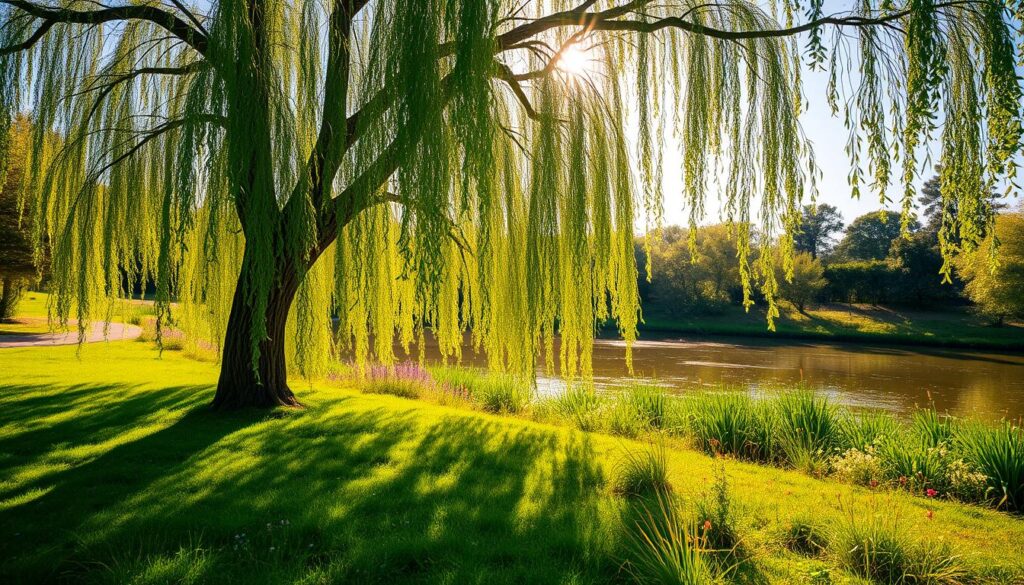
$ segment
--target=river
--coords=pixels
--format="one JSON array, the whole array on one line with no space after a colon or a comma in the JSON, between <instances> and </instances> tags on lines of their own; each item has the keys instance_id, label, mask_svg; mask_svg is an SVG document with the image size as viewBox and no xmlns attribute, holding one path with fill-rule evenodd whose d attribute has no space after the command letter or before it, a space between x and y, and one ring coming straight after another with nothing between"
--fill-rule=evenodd
<instances>
[{"instance_id":1,"label":"river","mask_svg":"<svg viewBox=\"0 0 1024 585\"><path fill-rule=\"evenodd\" d=\"M788 339L779 341L751 338L668 337L656 338L649 337L634 344L634 372L636 376L653 379L673 393L682 394L703 388L716 389L724 385L757 393L771 392L801 384L849 407L878 409L905 414L934 400L937 410L960 416L973 416L989 420L1024 418L1024 355L964 349L874 346L861 344L806 342ZM630 381L624 357L624 342L600 338L594 343L594 381L601 391L612 392ZM545 393L557 392L565 383L541 374L538 387ZM470 358L465 362L480 365L483 360Z\"/></svg>"}]
</instances>

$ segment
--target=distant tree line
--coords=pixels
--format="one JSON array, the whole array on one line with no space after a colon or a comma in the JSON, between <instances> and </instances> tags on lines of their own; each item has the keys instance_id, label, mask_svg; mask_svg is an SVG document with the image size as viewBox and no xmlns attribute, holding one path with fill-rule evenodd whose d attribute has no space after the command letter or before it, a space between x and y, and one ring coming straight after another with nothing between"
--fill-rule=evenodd
<instances>
[{"instance_id":1,"label":"distant tree line","mask_svg":"<svg viewBox=\"0 0 1024 585\"><path fill-rule=\"evenodd\" d=\"M836 207L825 204L804 206L801 229L793 241L797 251L791 280L779 271L780 295L802 312L812 303L833 302L938 308L971 304L997 322L1024 317L1024 213L1007 212L994 194L970 212L988 214L995 233L973 234L969 242L953 230L943 230L943 222L955 226L956 201L943 202L937 176L924 184L919 201L923 223L915 218L909 225L909 236L901 236L900 213L881 210L859 216L846 227ZM645 250L649 249L652 271L650 283L641 275L640 292L645 306L673 314L701 314L717 312L742 302L742 288L734 241L727 225L714 225L698 228L695 247L691 246L688 229L672 226L637 239L636 251L641 267L647 259ZM958 251L956 264L944 272L941 246L951 246ZM989 260L994 242L999 245L996 263Z\"/></svg>"}]
</instances>

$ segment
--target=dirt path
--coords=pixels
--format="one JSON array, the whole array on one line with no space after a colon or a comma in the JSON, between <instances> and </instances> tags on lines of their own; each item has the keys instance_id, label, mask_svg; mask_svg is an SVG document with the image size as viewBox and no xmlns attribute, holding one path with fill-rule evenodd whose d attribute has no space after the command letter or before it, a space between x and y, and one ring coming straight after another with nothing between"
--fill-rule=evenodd
<instances>
[{"instance_id":1,"label":"dirt path","mask_svg":"<svg viewBox=\"0 0 1024 585\"><path fill-rule=\"evenodd\" d=\"M5 348L78 344L78 331L75 329L67 332L19 334L6 334L0 335L0 349ZM86 337L86 343L105 341L134 340L140 336L142 332L141 327L116 322L110 323L106 337L104 333L104 323L100 322L93 324Z\"/></svg>"}]
</instances>

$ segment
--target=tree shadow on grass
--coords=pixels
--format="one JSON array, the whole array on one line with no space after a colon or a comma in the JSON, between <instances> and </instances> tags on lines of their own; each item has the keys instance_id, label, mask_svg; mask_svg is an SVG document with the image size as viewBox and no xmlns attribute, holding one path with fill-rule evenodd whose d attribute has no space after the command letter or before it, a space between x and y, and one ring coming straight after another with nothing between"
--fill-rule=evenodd
<instances>
[{"instance_id":1,"label":"tree shadow on grass","mask_svg":"<svg viewBox=\"0 0 1024 585\"><path fill-rule=\"evenodd\" d=\"M0 423L6 430L0 438L0 453L17 456L37 454L56 443L74 446L85 443L94 444L115 438L127 429L133 429L198 406L209 401L209 386L175 386L156 389L140 389L136 386L123 384L77 384L60 387L37 385L5 386L3 391L7 397L25 394L25 398L18 398L0 408Z\"/></svg>"},{"instance_id":2,"label":"tree shadow on grass","mask_svg":"<svg viewBox=\"0 0 1024 585\"><path fill-rule=\"evenodd\" d=\"M173 424L112 448L96 458L27 487L47 490L38 497L0 512L0 573L18 581L123 582L160 566L168 571L181 570L196 582L270 583L287 581L385 583L404 582L493 583L613 580L619 568L611 561L609 529L615 510L601 500L602 472L585 436L454 413L423 412L410 407L348 407L343 399L301 411L220 415L195 406ZM94 411L102 420L64 428L63 433L76 435L107 426L124 427L123 422Z\"/></svg>"}]
</instances>

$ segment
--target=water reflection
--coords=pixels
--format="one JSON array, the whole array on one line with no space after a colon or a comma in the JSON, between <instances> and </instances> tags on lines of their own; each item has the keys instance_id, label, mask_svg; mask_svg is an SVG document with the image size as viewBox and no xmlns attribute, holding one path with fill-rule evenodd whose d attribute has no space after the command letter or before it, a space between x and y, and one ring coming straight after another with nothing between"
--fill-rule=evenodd
<instances>
[{"instance_id":1,"label":"water reflection","mask_svg":"<svg viewBox=\"0 0 1024 585\"><path fill-rule=\"evenodd\" d=\"M809 343L788 340L784 343L755 339L702 339L688 337L649 339L637 342L634 348L634 369L637 376L652 378L676 392L683 393L698 388L725 384L758 392L767 392L800 383L831 396L838 402L855 407L870 407L905 413L933 398L938 409L960 415L971 415L989 419L1024 417L1024 355L966 350ZM597 386L610 392L628 381L623 342L616 340L597 340L594 350L594 373ZM543 392L557 392L563 382L541 375L540 387ZM464 362L481 366L485 361L467 350ZM436 356L435 348L429 347L427 357Z\"/></svg>"}]
</instances>

